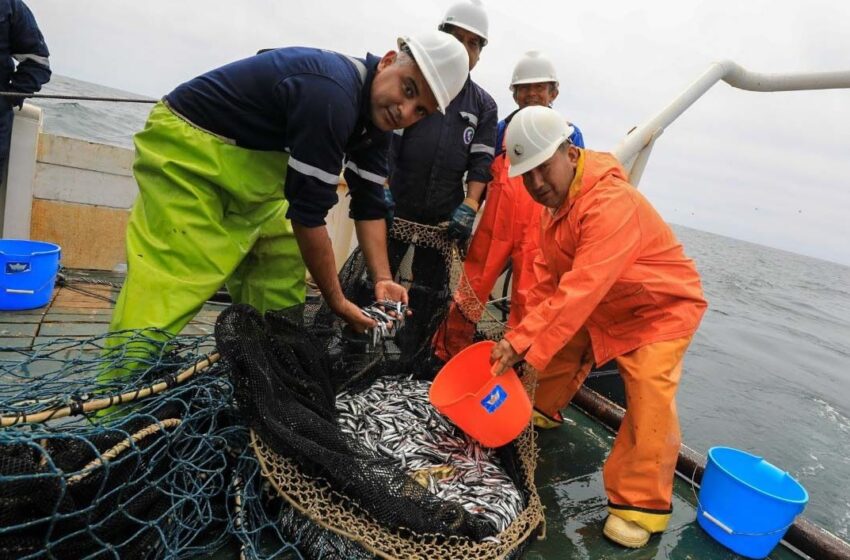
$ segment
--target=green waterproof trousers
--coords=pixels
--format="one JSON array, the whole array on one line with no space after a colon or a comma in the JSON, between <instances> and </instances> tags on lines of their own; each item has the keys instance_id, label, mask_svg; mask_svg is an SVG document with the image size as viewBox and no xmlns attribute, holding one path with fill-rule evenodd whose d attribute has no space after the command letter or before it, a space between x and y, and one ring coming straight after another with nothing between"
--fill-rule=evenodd
<instances>
[{"instance_id":1,"label":"green waterproof trousers","mask_svg":"<svg viewBox=\"0 0 850 560\"><path fill-rule=\"evenodd\" d=\"M262 312L303 303L305 298L305 269L290 222L285 217L288 205L282 193L289 155L282 152L258 151L237 147L232 142L198 128L180 117L161 101L153 109L144 129L135 136L136 157L133 169L141 193L133 206L126 237L128 273L112 317L111 330L159 328L176 336L224 283L235 302L248 303Z\"/></svg>"}]
</instances>

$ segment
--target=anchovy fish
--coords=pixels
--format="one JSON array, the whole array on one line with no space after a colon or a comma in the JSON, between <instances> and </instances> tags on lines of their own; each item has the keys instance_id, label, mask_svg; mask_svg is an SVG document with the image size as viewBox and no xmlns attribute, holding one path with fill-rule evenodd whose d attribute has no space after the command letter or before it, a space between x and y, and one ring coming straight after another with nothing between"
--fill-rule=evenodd
<instances>
[{"instance_id":1,"label":"anchovy fish","mask_svg":"<svg viewBox=\"0 0 850 560\"><path fill-rule=\"evenodd\" d=\"M343 392L337 397L336 406L340 430L374 451L393 460L419 484L440 498L460 504L466 511L488 521L500 532L507 528L523 509L523 495L502 468L494 451L484 447L454 426L431 405L428 398L430 383L411 379L380 378L365 390L358 393Z\"/></svg>"}]
</instances>

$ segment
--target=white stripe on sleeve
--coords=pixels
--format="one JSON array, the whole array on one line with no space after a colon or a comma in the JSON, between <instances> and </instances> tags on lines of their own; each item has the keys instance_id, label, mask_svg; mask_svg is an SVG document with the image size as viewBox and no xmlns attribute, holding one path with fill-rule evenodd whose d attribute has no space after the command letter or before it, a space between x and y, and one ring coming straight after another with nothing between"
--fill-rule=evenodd
<instances>
[{"instance_id":1,"label":"white stripe on sleeve","mask_svg":"<svg viewBox=\"0 0 850 560\"><path fill-rule=\"evenodd\" d=\"M495 155L495 151L494 148L483 144L472 144L470 147L470 153L485 153L491 155Z\"/></svg>"},{"instance_id":2,"label":"white stripe on sleeve","mask_svg":"<svg viewBox=\"0 0 850 560\"><path fill-rule=\"evenodd\" d=\"M323 170L300 161L290 155L287 165L302 174L316 178L330 185L337 186L339 183L339 175L330 173Z\"/></svg>"},{"instance_id":3,"label":"white stripe on sleeve","mask_svg":"<svg viewBox=\"0 0 850 560\"><path fill-rule=\"evenodd\" d=\"M387 178L374 173L364 170L360 169L354 162L350 161L346 163L346 168L350 169L363 179L376 183L383 186Z\"/></svg>"},{"instance_id":4,"label":"white stripe on sleeve","mask_svg":"<svg viewBox=\"0 0 850 560\"><path fill-rule=\"evenodd\" d=\"M12 57L20 63L21 63L27 60L31 60L49 69L50 67L49 61L48 57L39 56L34 54L13 54Z\"/></svg>"}]
</instances>

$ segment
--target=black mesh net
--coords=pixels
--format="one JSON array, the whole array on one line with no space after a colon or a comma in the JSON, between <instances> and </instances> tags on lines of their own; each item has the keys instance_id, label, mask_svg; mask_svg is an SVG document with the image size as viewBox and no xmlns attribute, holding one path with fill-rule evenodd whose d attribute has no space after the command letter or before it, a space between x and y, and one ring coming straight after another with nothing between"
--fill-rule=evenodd
<instances>
[{"instance_id":1,"label":"black mesh net","mask_svg":"<svg viewBox=\"0 0 850 560\"><path fill-rule=\"evenodd\" d=\"M413 260L417 252L414 244L406 252L390 260L391 268L396 281L408 288L409 306L414 314L405 321L403 331L386 345L385 351L392 355L380 362L392 368L394 373L405 372L419 378L432 378L442 364L433 357L431 339L447 312L451 297L449 272L446 266L436 269L422 281L413 278ZM374 285L368 276L365 257L359 249L355 249L340 271L340 282L346 297L362 308L375 302ZM314 322L316 329L332 328L335 320L326 305L322 305ZM364 350L358 350L349 343L345 355L349 361L352 355L363 354Z\"/></svg>"},{"instance_id":2,"label":"black mesh net","mask_svg":"<svg viewBox=\"0 0 850 560\"><path fill-rule=\"evenodd\" d=\"M254 430L263 443L280 456L293 459L305 475L325 481L335 494L381 525L413 535L436 535L442 539L460 537L481 541L496 534L494 526L455 503L440 499L406 473L397 463L341 431L336 421L335 396L344 390L354 392L369 386L378 378L409 376L431 380L443 364L432 355L432 339L452 302L452 269L449 251L432 242L426 257L438 256L444 264L427 275L428 267L416 266L416 250L422 248L415 237L406 243L391 239L390 263L396 280L407 287L413 315L408 317L394 338L372 347L367 337L352 334L319 298L309 299L306 305L262 315L249 306L233 306L220 315L215 334L218 348L231 373L237 404L248 426ZM291 508L284 508L284 528L292 534L305 534L309 526L315 557L359 557L362 549L320 527ZM376 300L363 253L356 249L341 269L340 280L345 297L364 308ZM516 449L510 444L496 452L500 466L522 492L527 492Z\"/></svg>"},{"instance_id":3,"label":"black mesh net","mask_svg":"<svg viewBox=\"0 0 850 560\"><path fill-rule=\"evenodd\" d=\"M329 349L342 342L337 336L317 337L305 321L305 308L299 307L262 316L250 306L236 305L223 312L216 327L217 346L230 367L236 400L248 423L276 453L296 459L307 474L326 480L333 488L354 501L377 521L389 527L406 529L419 534L432 533L461 536L479 540L494 534L493 526L471 515L458 505L440 500L404 473L391 461L342 434L335 422L334 394L352 370L344 356L334 362L327 359ZM402 360L394 360L387 354L358 381L365 384L376 375L402 374L409 372L392 371Z\"/></svg>"}]
</instances>

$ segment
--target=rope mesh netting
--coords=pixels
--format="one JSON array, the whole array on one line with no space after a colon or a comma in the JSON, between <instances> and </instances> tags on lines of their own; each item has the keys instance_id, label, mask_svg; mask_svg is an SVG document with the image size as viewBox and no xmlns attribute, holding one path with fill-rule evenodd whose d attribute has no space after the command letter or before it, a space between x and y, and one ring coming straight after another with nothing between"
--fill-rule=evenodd
<instances>
[{"instance_id":1,"label":"rope mesh netting","mask_svg":"<svg viewBox=\"0 0 850 560\"><path fill-rule=\"evenodd\" d=\"M98 382L97 376L128 357L104 352L105 336L82 340L60 339L23 351L4 350L0 366L0 413L5 427L0 432L0 556L12 558L144 558L161 556L190 557L221 547L223 536L209 530L228 523L223 498L232 461L229 450L233 439L244 439L244 429L232 421L232 386L220 374L221 366L214 365L181 385L168 378L202 359L204 349L212 346L209 338L179 338L164 346L139 334L137 338L160 349L139 364L139 373L129 378ZM168 389L153 397L135 400L105 411L102 418L80 415L87 403L95 403L112 394L142 395L159 382ZM23 422L38 417L40 422Z\"/></svg>"},{"instance_id":2,"label":"rope mesh netting","mask_svg":"<svg viewBox=\"0 0 850 560\"><path fill-rule=\"evenodd\" d=\"M248 306L232 305L219 316L214 337L168 337L156 331L121 333L126 343L116 346L105 336L86 339L58 339L26 350L0 349L0 558L194 558L215 553L215 557L272 558L496 558L517 556L542 522L542 509L534 487L535 437L529 428L515 443L496 450L498 460L521 494L524 508L503 532L459 505L439 498L388 458L336 426L335 396L365 389L381 377L430 379L441 365L430 354L430 340L448 308L453 292L408 281L413 313L394 339L373 347L366 338L349 333L321 300L263 316ZM399 222L392 234L407 243L438 248L447 261L445 285L456 289L461 274L457 249L436 229ZM342 269L341 280L346 296L363 306L374 299L362 255L356 251ZM405 276L405 263L396 264L399 276ZM534 382L532 374L524 379L530 391Z\"/></svg>"}]
</instances>

